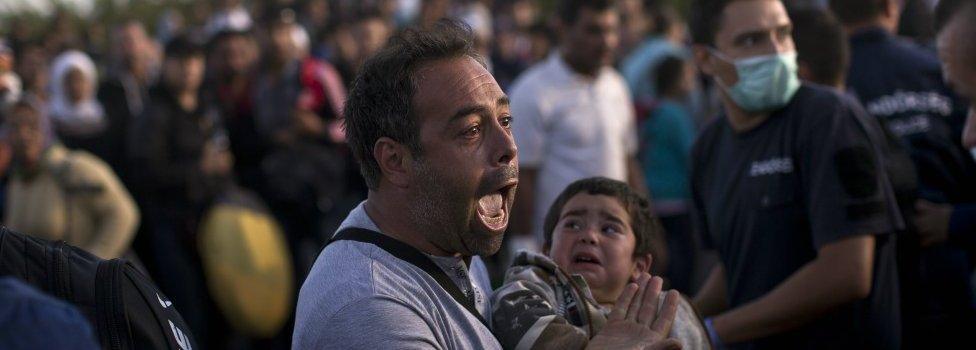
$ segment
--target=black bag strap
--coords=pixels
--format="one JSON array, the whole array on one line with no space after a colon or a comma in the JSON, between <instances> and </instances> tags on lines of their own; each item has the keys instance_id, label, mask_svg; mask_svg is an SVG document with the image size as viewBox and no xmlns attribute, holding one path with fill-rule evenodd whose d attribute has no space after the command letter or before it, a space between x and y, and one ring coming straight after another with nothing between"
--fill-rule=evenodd
<instances>
[{"instance_id":1,"label":"black bag strap","mask_svg":"<svg viewBox=\"0 0 976 350\"><path fill-rule=\"evenodd\" d=\"M336 233L326 246L332 242L346 240L372 244L382 249L397 258L410 263L424 271L429 275L461 305L481 322L490 329L490 325L478 311L475 306L474 300L465 295L443 270L428 257L415 248L390 237L374 231L360 228L347 228Z\"/></svg>"},{"instance_id":2,"label":"black bag strap","mask_svg":"<svg viewBox=\"0 0 976 350\"><path fill-rule=\"evenodd\" d=\"M125 261L120 259L103 260L97 264L96 271L95 285L96 311L100 341L106 349L117 350L133 349L133 343L130 333L129 323L125 313L124 297L121 285L122 271Z\"/></svg>"}]
</instances>

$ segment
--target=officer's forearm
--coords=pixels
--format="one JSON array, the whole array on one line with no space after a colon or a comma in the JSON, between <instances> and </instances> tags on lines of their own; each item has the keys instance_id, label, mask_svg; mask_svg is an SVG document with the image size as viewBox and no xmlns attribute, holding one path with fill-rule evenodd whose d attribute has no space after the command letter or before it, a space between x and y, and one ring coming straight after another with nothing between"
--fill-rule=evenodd
<instances>
[{"instance_id":1,"label":"officer's forearm","mask_svg":"<svg viewBox=\"0 0 976 350\"><path fill-rule=\"evenodd\" d=\"M818 318L840 306L868 296L871 290L875 240L874 235L864 235L844 239L828 244L821 248L816 259L808 263L763 297L713 318L713 323L716 331L723 342L729 344L764 337L798 328Z\"/></svg>"},{"instance_id":2,"label":"officer's forearm","mask_svg":"<svg viewBox=\"0 0 976 350\"><path fill-rule=\"evenodd\" d=\"M726 294L726 279L724 270L720 263L717 263L712 269L706 281L694 299L693 303L702 315L706 317L718 314L724 311L728 308L728 304Z\"/></svg>"}]
</instances>

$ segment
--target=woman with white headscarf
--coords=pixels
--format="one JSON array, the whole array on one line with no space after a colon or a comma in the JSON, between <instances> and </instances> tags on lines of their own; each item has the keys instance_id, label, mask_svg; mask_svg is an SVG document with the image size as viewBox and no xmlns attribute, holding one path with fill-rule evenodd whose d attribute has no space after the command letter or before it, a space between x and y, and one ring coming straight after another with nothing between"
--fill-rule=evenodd
<instances>
[{"instance_id":1,"label":"woman with white headscarf","mask_svg":"<svg viewBox=\"0 0 976 350\"><path fill-rule=\"evenodd\" d=\"M95 92L97 87L98 77L94 62L86 55L78 50L67 51L56 57L51 66L50 83L51 96L48 105L48 111L54 127L55 131L64 144L70 148L80 148L96 154L102 154L99 144L99 138L106 131L108 124L103 108L96 98Z\"/></svg>"}]
</instances>

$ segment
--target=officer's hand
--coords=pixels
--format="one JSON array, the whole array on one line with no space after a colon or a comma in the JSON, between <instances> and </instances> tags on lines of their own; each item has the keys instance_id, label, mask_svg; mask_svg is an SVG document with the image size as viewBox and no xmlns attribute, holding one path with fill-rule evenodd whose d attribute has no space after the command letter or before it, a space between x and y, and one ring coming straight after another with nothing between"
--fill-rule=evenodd
<instances>
[{"instance_id":1,"label":"officer's hand","mask_svg":"<svg viewBox=\"0 0 976 350\"><path fill-rule=\"evenodd\" d=\"M952 205L934 203L924 200L917 200L915 208L916 208L915 223L919 233L921 244L924 247L940 244L947 240L949 222L952 211Z\"/></svg>"}]
</instances>

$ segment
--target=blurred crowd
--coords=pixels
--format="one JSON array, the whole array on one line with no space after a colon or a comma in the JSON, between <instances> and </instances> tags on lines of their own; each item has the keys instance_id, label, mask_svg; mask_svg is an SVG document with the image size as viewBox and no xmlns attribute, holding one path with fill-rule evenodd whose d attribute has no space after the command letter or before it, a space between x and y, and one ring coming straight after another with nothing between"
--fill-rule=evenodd
<instances>
[{"instance_id":1,"label":"blurred crowd","mask_svg":"<svg viewBox=\"0 0 976 350\"><path fill-rule=\"evenodd\" d=\"M279 224L289 254L295 294L319 252L348 213L366 198L368 187L346 141L342 110L359 68L403 27L429 25L446 16L468 24L495 80L511 99L521 170L519 190L503 253L487 261L497 284L517 249L541 247L544 213L567 184L597 174L625 181L650 197L665 234L654 254L654 275L663 275L671 288L693 296L702 287L718 257L694 232L691 188L692 146L701 129L722 109L718 85L696 69L684 0L620 0L612 40L601 27L568 29L557 26L557 0L216 0L176 4L150 22L128 19L115 23L78 22L66 10L57 11L40 27L9 16L0 28L0 95L3 135L0 144L1 201L4 226L48 239L64 240L103 258L125 257L136 262L179 307L198 343L208 348L288 348L292 337L289 326L272 335L252 336L232 327L208 289L200 232L214 206L243 199ZM885 144L894 145L889 168L907 239L898 246L904 317L907 311L935 332L940 325L973 325L975 305L971 251L945 242L971 232L976 198L976 152L960 143L967 103L939 79L923 90L906 83L882 84L877 76L942 75L936 53L936 0L891 1L883 21L870 22L879 14L839 1L787 1L801 80L845 90L884 122ZM915 49L905 66L872 62L870 43L889 34ZM578 118L575 128L549 129L546 118ZM594 150L577 146L593 137L607 142ZM567 73L571 70L594 78L583 82ZM553 86L584 86L555 94ZM926 112L948 121L933 126ZM906 297L925 302L904 303Z\"/></svg>"}]
</instances>

